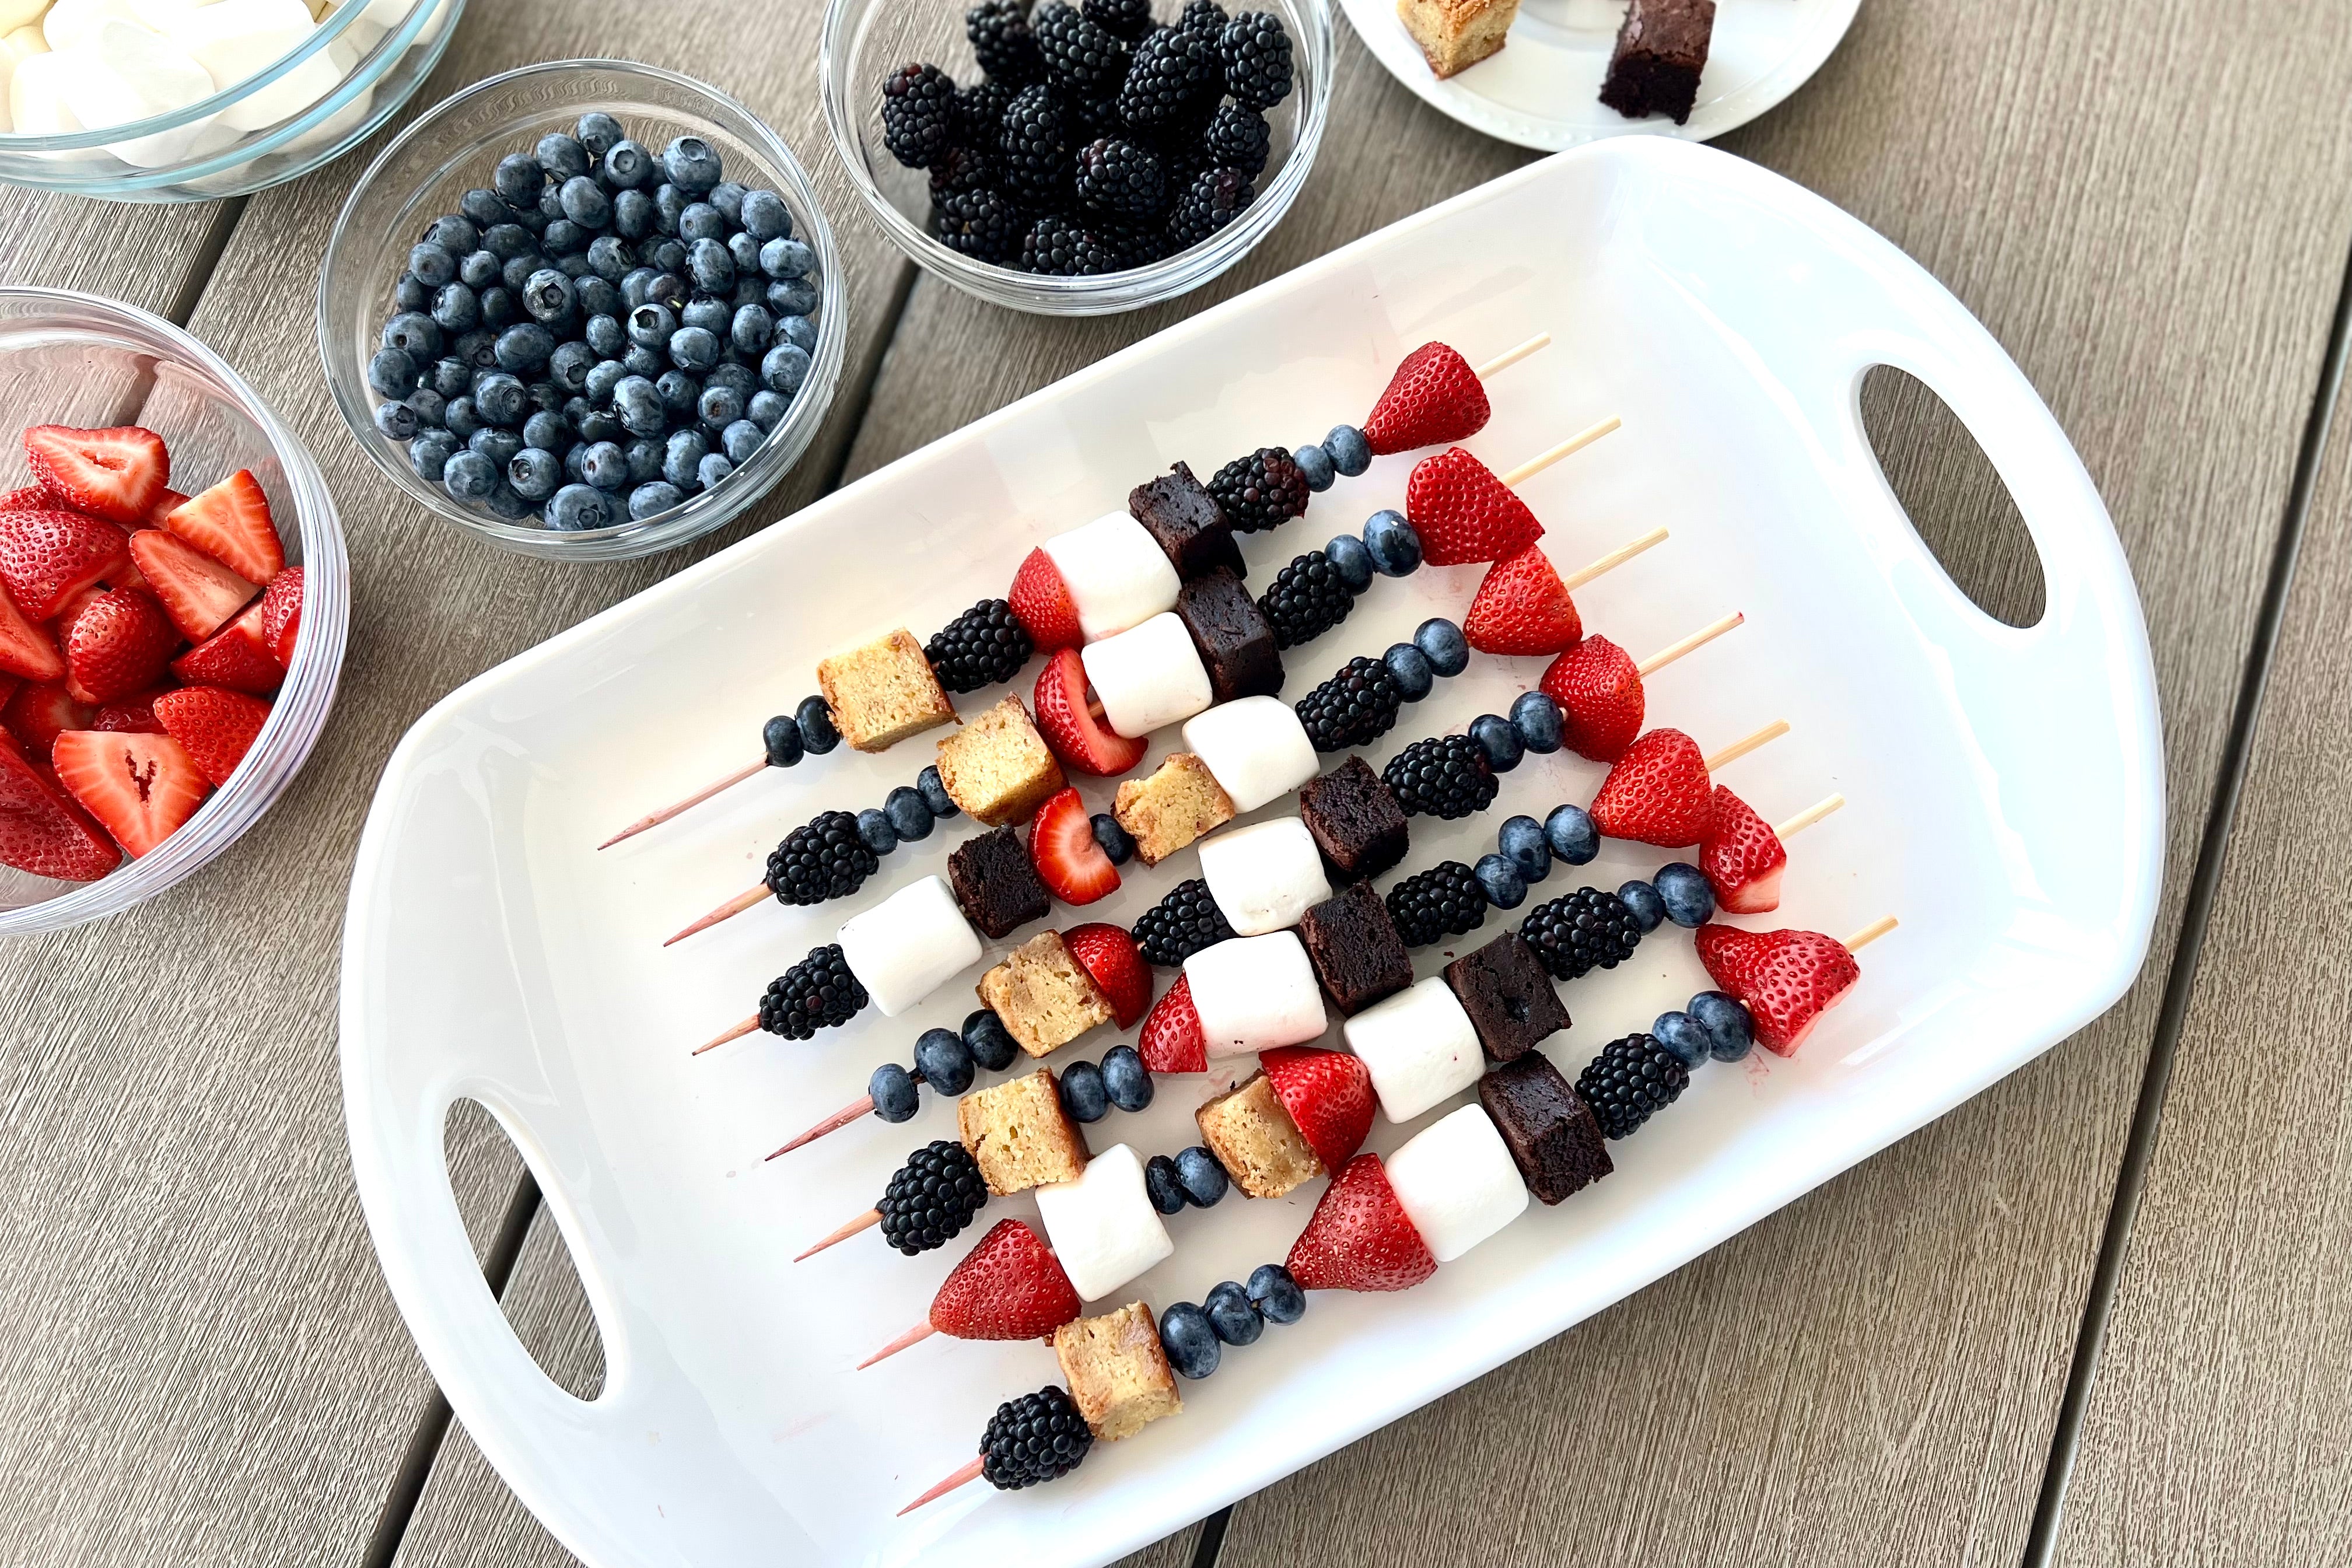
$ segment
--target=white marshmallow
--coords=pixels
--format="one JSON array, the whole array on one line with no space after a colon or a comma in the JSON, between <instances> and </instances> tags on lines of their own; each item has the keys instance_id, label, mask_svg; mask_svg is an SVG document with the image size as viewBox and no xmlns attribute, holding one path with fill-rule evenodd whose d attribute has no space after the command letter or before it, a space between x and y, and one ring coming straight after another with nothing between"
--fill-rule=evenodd
<instances>
[{"instance_id":1,"label":"white marshmallow","mask_svg":"<svg viewBox=\"0 0 2352 1568\"><path fill-rule=\"evenodd\" d=\"M1386 1159L1383 1170L1399 1203L1438 1263L1452 1262L1517 1218L1528 1207L1528 1193L1504 1142L1481 1106L1464 1105L1422 1131Z\"/></svg>"},{"instance_id":2,"label":"white marshmallow","mask_svg":"<svg viewBox=\"0 0 2352 1568\"><path fill-rule=\"evenodd\" d=\"M1083 1300L1101 1300L1174 1253L1173 1244L1147 1194L1142 1166L1131 1146L1122 1143L1092 1157L1079 1179L1038 1187L1034 1195L1048 1242L1074 1289Z\"/></svg>"},{"instance_id":3,"label":"white marshmallow","mask_svg":"<svg viewBox=\"0 0 2352 1568\"><path fill-rule=\"evenodd\" d=\"M37 26L47 7L47 0L0 0L0 34L12 34L29 27L38 30Z\"/></svg>"},{"instance_id":4,"label":"white marshmallow","mask_svg":"<svg viewBox=\"0 0 2352 1568\"><path fill-rule=\"evenodd\" d=\"M1231 939L1192 954L1183 965L1209 1059L1243 1055L1318 1038L1328 1027L1322 995L1302 943L1294 931L1282 931L1265 935Z\"/></svg>"},{"instance_id":5,"label":"white marshmallow","mask_svg":"<svg viewBox=\"0 0 2352 1568\"><path fill-rule=\"evenodd\" d=\"M1318 846L1300 817L1288 816L1255 824L1201 841L1199 851L1202 874L1219 910L1238 936L1255 936L1296 926L1307 910L1331 897Z\"/></svg>"},{"instance_id":6,"label":"white marshmallow","mask_svg":"<svg viewBox=\"0 0 2352 1568\"><path fill-rule=\"evenodd\" d=\"M835 937L853 974L866 989L874 1006L886 1017L895 1016L922 1001L942 984L982 957L982 942L956 904L946 884L935 874L913 883L841 925Z\"/></svg>"},{"instance_id":7,"label":"white marshmallow","mask_svg":"<svg viewBox=\"0 0 2352 1568\"><path fill-rule=\"evenodd\" d=\"M15 130L9 103L15 70L22 61L33 56L49 52L44 35L38 26L20 26L0 36L0 134Z\"/></svg>"},{"instance_id":8,"label":"white marshmallow","mask_svg":"<svg viewBox=\"0 0 2352 1568\"><path fill-rule=\"evenodd\" d=\"M1209 677L1180 617L1163 612L1126 631L1084 647L1080 658L1111 729L1122 737L1140 738L1163 726L1186 720L1208 708L1213 700Z\"/></svg>"},{"instance_id":9,"label":"white marshmallow","mask_svg":"<svg viewBox=\"0 0 2352 1568\"><path fill-rule=\"evenodd\" d=\"M418 0L370 0L362 16L366 22L387 30L397 26L408 17Z\"/></svg>"},{"instance_id":10,"label":"white marshmallow","mask_svg":"<svg viewBox=\"0 0 2352 1568\"><path fill-rule=\"evenodd\" d=\"M1187 721L1182 731L1185 750L1198 755L1233 801L1237 813L1246 813L1276 799L1316 776L1318 766L1317 754L1293 707L1273 696L1251 696L1217 705Z\"/></svg>"},{"instance_id":11,"label":"white marshmallow","mask_svg":"<svg viewBox=\"0 0 2352 1568\"><path fill-rule=\"evenodd\" d=\"M374 89L373 84L361 89L348 103L279 150L289 154L336 141L363 121L371 111ZM354 48L345 35L329 46L326 53L333 61L340 79L348 79L359 61L362 51Z\"/></svg>"},{"instance_id":12,"label":"white marshmallow","mask_svg":"<svg viewBox=\"0 0 2352 1568\"><path fill-rule=\"evenodd\" d=\"M1122 631L1175 605L1180 586L1179 577L1166 554L1139 521L1118 511L1047 540L1042 548L1058 570L1077 611L1082 632L1089 642Z\"/></svg>"},{"instance_id":13,"label":"white marshmallow","mask_svg":"<svg viewBox=\"0 0 2352 1568\"><path fill-rule=\"evenodd\" d=\"M100 129L171 112L211 95L215 89L211 75L180 47L134 22L111 17L102 20L79 44L54 58L71 61L62 79L65 99L85 128ZM179 161L213 119L209 116L170 130L109 144L106 151L137 167L159 167Z\"/></svg>"},{"instance_id":14,"label":"white marshmallow","mask_svg":"<svg viewBox=\"0 0 2352 1568\"><path fill-rule=\"evenodd\" d=\"M1351 1050L1366 1065L1384 1114L1392 1121L1404 1122L1476 1082L1484 1068L1481 1047L1471 1021L1453 992L1441 977L1432 976L1346 1020L1342 1034Z\"/></svg>"},{"instance_id":15,"label":"white marshmallow","mask_svg":"<svg viewBox=\"0 0 2352 1568\"><path fill-rule=\"evenodd\" d=\"M215 0L213 4L168 9L173 0L161 0L165 8L150 23L186 50L222 89L244 81L301 46L316 29L303 0ZM276 125L327 96L344 79L330 47L310 57L271 83L254 90L223 111L222 120L239 131L252 131Z\"/></svg>"},{"instance_id":16,"label":"white marshmallow","mask_svg":"<svg viewBox=\"0 0 2352 1568\"><path fill-rule=\"evenodd\" d=\"M63 51L74 48L92 37L100 24L110 18L136 21L138 16L130 0L56 0L42 18L43 29L51 51Z\"/></svg>"},{"instance_id":17,"label":"white marshmallow","mask_svg":"<svg viewBox=\"0 0 2352 1568\"><path fill-rule=\"evenodd\" d=\"M27 56L18 63L9 81L9 114L15 133L25 135L51 135L80 131L83 127L64 97L65 78L72 68L68 58L52 52ZM78 153L49 153L49 157L77 157Z\"/></svg>"}]
</instances>

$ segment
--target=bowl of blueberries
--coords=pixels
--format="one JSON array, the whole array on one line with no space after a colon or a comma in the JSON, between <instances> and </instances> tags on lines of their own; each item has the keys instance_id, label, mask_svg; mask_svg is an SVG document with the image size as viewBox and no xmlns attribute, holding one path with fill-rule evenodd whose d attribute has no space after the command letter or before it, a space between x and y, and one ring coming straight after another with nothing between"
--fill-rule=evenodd
<instances>
[{"instance_id":1,"label":"bowl of blueberries","mask_svg":"<svg viewBox=\"0 0 2352 1568\"><path fill-rule=\"evenodd\" d=\"M393 481L429 510L507 549L555 558L625 559L671 548L728 523L763 496L804 453L833 400L845 353L846 321L833 233L803 169L783 141L737 101L679 74L626 61L576 60L540 64L486 79L439 103L390 144L355 184L332 232L320 282L317 331L329 384L355 439Z\"/></svg>"}]
</instances>

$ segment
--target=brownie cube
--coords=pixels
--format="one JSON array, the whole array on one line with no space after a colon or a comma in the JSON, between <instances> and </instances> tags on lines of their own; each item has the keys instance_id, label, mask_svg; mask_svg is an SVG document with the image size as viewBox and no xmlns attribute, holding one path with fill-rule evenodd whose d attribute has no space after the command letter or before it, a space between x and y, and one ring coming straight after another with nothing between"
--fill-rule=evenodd
<instances>
[{"instance_id":1,"label":"brownie cube","mask_svg":"<svg viewBox=\"0 0 2352 1568\"><path fill-rule=\"evenodd\" d=\"M1273 628L1236 574L1220 567L1181 584L1176 608L1209 675L1215 700L1221 703L1249 696L1278 694L1286 679Z\"/></svg>"},{"instance_id":2,"label":"brownie cube","mask_svg":"<svg viewBox=\"0 0 2352 1568\"><path fill-rule=\"evenodd\" d=\"M1322 853L1334 882L1353 881L1374 876L1399 864L1407 851L1409 833L1405 816L1387 785L1360 756L1351 756L1346 763L1300 787L1301 815Z\"/></svg>"},{"instance_id":3,"label":"brownie cube","mask_svg":"<svg viewBox=\"0 0 2352 1568\"><path fill-rule=\"evenodd\" d=\"M1479 1084L1479 1100L1502 1137L1530 1193L1546 1205L1554 1205L1614 1169L1601 1130L1591 1111L1553 1064L1541 1052L1531 1052L1483 1076Z\"/></svg>"},{"instance_id":4,"label":"brownie cube","mask_svg":"<svg viewBox=\"0 0 2352 1568\"><path fill-rule=\"evenodd\" d=\"M1343 1014L1352 1015L1410 986L1414 980L1410 954L1381 898L1369 882L1357 882L1307 910L1300 921L1299 933L1319 983Z\"/></svg>"},{"instance_id":5,"label":"brownie cube","mask_svg":"<svg viewBox=\"0 0 2352 1568\"><path fill-rule=\"evenodd\" d=\"M1507 1064L1523 1057L1543 1039L1570 1025L1570 1017L1538 955L1517 932L1511 931L1445 965L1444 977L1468 1016L1489 1059Z\"/></svg>"},{"instance_id":6,"label":"brownie cube","mask_svg":"<svg viewBox=\"0 0 2352 1568\"><path fill-rule=\"evenodd\" d=\"M1129 500L1129 512L1159 543L1182 579L1190 579L1223 567L1239 578L1246 576L1246 568L1225 512L1183 462L1178 461L1170 474L1132 489Z\"/></svg>"},{"instance_id":7,"label":"brownie cube","mask_svg":"<svg viewBox=\"0 0 2352 1568\"><path fill-rule=\"evenodd\" d=\"M972 924L991 939L1002 939L1024 923L1045 917L1051 910L1050 895L1036 873L1027 851L1013 827L996 828L960 846L949 858L950 882L957 903Z\"/></svg>"},{"instance_id":8,"label":"brownie cube","mask_svg":"<svg viewBox=\"0 0 2352 1568\"><path fill-rule=\"evenodd\" d=\"M1656 113L1668 115L1678 124L1686 123L1707 57L1716 6L1713 0L1630 0L1600 94L1601 101L1632 119Z\"/></svg>"}]
</instances>

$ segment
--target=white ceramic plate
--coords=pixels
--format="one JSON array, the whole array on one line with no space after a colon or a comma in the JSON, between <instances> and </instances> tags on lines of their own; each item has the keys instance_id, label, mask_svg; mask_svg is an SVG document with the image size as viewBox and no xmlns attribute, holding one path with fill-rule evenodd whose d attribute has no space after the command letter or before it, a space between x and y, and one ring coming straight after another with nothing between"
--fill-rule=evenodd
<instances>
[{"instance_id":1,"label":"white ceramic plate","mask_svg":"<svg viewBox=\"0 0 2352 1568\"><path fill-rule=\"evenodd\" d=\"M2107 1007L2142 961L2160 870L2159 724L2139 606L2104 508L2062 432L1999 346L1939 285L1890 246L1816 196L1731 156L1639 138L1564 153L1420 215L1196 317L928 447L480 678L420 720L388 765L358 854L346 929L341 1050L355 1176L389 1284L457 1416L523 1500L590 1565L1104 1562L1156 1539L1483 1373L1649 1281L1979 1090ZM853 1363L921 1314L963 1244L910 1261L866 1236L797 1267L791 1255L871 1202L907 1150L953 1130L942 1105L896 1129L869 1121L774 1164L762 1152L861 1090L871 1068L975 1005L961 982L896 1021L866 1016L813 1043L753 1039L697 1061L686 1054L850 911L940 864L967 822L899 851L859 898L816 911L767 906L667 952L659 937L756 874L766 846L817 808L869 805L929 760L924 744L771 772L689 819L600 856L590 847L646 805L737 763L764 716L799 700L820 655L900 622L926 631L1003 582L1035 539L1119 504L1129 487L1181 457L1198 467L1361 416L1401 353L1433 336L1483 355L1541 326L1559 342L1496 384L1494 420L1469 443L1499 468L1611 410L1625 429L1527 487L1563 565L1664 521L1675 540L1582 594L1586 619L1640 654L1736 606L1752 624L1653 682L1652 713L1715 746L1779 715L1795 730L1727 775L1769 816L1842 789L1853 804L1797 843L1781 921L1843 934L1888 911L1905 921L1799 1058L1706 1068L1679 1104L1617 1151L1618 1173L1556 1209L1538 1209L1420 1289L1395 1296L1318 1295L1305 1321L1235 1352L1172 1419L1097 1454L1069 1480L1013 1495L973 1485L904 1521L894 1510L970 1456L994 1405L1058 1375L1041 1347L931 1341L864 1374ZM1991 622L1949 584L1888 490L1858 419L1861 375L1883 361L1935 386L1978 437L2016 496L2044 563L2048 613L2029 631ZM583 1404L541 1375L485 1289L449 1189L441 1138L451 1101L470 1095L498 1113L545 1187L605 1338L604 1392ZM1179 1252L1131 1289L1161 1306L1283 1256L1320 1191L1315 1183L1281 1203L1229 1202L1172 1220ZM1685 936L1665 927L1625 966L1568 989L1577 1026L1549 1047L1567 1069L1706 984ZM1289 658L1295 690L1469 598L1475 568L1381 583L1344 628ZM1587 798L1601 770L1559 755L1514 772L1498 809L1455 826L1416 823L1411 868L1480 852L1506 814ZM1251 543L1255 575L1399 498L1411 458L1392 457L1318 500L1307 518ZM1482 658L1409 714L1371 759L1507 704L1541 664ZM1190 1144L1201 1080L1170 1079L1150 1110L1090 1130L1150 1153ZM1190 854L1129 882L1088 916L1126 921L1194 867ZM1554 875L1538 896L1650 873L1663 856L1615 846L1580 876Z\"/></svg>"},{"instance_id":2,"label":"white ceramic plate","mask_svg":"<svg viewBox=\"0 0 2352 1568\"><path fill-rule=\"evenodd\" d=\"M1387 70L1428 103L1461 122L1491 136L1540 151L1557 151L1603 138L1644 134L1706 142L1751 121L1785 100L1816 71L1843 37L1859 9L1860 0L1719 0L1709 54L1692 114L1682 126L1661 115L1629 121L1597 98L1625 9L1624 0L1523 0L1502 51L1448 79L1437 79L1396 14L1395 0L1339 0L1351 25Z\"/></svg>"}]
</instances>

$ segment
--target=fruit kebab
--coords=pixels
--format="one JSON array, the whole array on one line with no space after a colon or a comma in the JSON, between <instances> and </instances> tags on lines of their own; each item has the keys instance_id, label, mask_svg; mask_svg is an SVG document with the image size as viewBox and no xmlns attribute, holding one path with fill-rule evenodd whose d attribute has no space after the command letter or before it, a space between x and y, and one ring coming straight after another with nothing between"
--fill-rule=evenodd
<instances>
[{"instance_id":1,"label":"fruit kebab","mask_svg":"<svg viewBox=\"0 0 2352 1568\"><path fill-rule=\"evenodd\" d=\"M1629 1073L1629 1062L1649 1059L1637 1034L1606 1046L1572 1086L1541 1052L1530 1050L1480 1080L1478 1101L1444 1115L1387 1157L1360 1152L1339 1169L1283 1264L1260 1266L1244 1287L1227 1280L1207 1294L1216 1311L1184 1301L1156 1316L1142 1300L1094 1318L1075 1318L1055 1328L1052 1341L1067 1388L1053 1384L1001 1405L982 1436L979 1455L908 1504L901 1514L982 1478L1004 1490L1056 1479L1076 1468L1097 1440L1118 1441L1182 1408L1176 1378L1202 1379L1219 1369L1223 1346L1254 1343L1265 1321L1296 1322L1310 1289L1401 1290L1418 1285L1520 1216L1532 1197L1553 1205L1613 1171L1606 1142L1633 1135L1688 1081L1652 1082ZM1754 1018L1754 1042L1788 1056L1861 977L1853 953L1896 927L1889 916L1841 942L1815 932L1700 927L1700 950L1712 975ZM1733 1060L1747 1048L1731 1038Z\"/></svg>"},{"instance_id":2,"label":"fruit kebab","mask_svg":"<svg viewBox=\"0 0 2352 1568\"><path fill-rule=\"evenodd\" d=\"M856 751L878 752L956 716L946 693L967 692L1010 679L1035 651L1106 637L1174 604L1179 583L1223 568L1238 578L1246 572L1233 534L1267 530L1306 511L1310 495L1365 471L1372 457L1465 439L1484 426L1491 414L1483 382L1550 343L1549 333L1539 333L1475 369L1445 343L1429 342L1404 357L1362 427L1339 426L1321 442L1289 453L1269 447L1227 464L1203 486L1184 463L1129 492L1129 509L1056 537L1024 559L1007 598L982 600L923 645L903 627L876 643L819 662L820 692L763 725L759 760L632 824L598 847L604 849L661 824L772 766L793 767L806 754L825 754L845 737ZM850 698L872 694L877 684L895 687L893 710L876 722L844 709ZM1616 426L1608 419L1587 435L1591 440Z\"/></svg>"}]
</instances>

